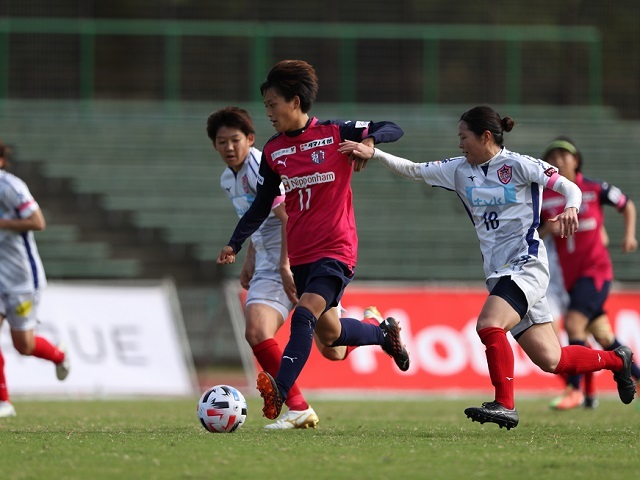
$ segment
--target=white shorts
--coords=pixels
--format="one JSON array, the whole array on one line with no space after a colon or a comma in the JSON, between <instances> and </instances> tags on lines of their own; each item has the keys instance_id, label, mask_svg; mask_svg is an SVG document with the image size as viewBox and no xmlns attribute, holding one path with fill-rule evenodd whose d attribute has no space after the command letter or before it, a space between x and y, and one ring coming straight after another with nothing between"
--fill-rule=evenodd
<instances>
[{"instance_id":1,"label":"white shorts","mask_svg":"<svg viewBox=\"0 0 640 480\"><path fill-rule=\"evenodd\" d=\"M520 322L513 327L510 331L513 336L516 337L527 329L533 325L548 323L553 321L549 305L546 296L549 279L549 273L548 266L536 257L530 256L526 262L521 262L510 270L505 269L499 271L502 276L510 275L512 279L523 292L527 300L528 310ZM496 275L487 279L487 286L490 292L499 279Z\"/></svg>"},{"instance_id":2,"label":"white shorts","mask_svg":"<svg viewBox=\"0 0 640 480\"><path fill-rule=\"evenodd\" d=\"M39 304L39 291L35 292L20 294L0 294L0 315L7 319L12 330L21 331L34 330L37 324L37 308Z\"/></svg>"},{"instance_id":3,"label":"white shorts","mask_svg":"<svg viewBox=\"0 0 640 480\"><path fill-rule=\"evenodd\" d=\"M558 319L566 313L569 305L570 299L564 285L564 281L555 244L551 237L547 236L543 239L546 247L549 266L550 280L546 295L548 300L552 315L554 319Z\"/></svg>"},{"instance_id":4,"label":"white shorts","mask_svg":"<svg viewBox=\"0 0 640 480\"><path fill-rule=\"evenodd\" d=\"M267 305L276 310L281 314L285 321L294 305L288 298L284 290L279 274L277 280L274 276L257 274L251 279L245 305L256 303Z\"/></svg>"}]
</instances>

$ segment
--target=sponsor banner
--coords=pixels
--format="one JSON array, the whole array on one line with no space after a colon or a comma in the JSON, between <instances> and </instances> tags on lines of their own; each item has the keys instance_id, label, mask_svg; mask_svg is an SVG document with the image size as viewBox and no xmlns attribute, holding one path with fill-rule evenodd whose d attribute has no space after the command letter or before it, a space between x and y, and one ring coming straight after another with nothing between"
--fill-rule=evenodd
<instances>
[{"instance_id":1,"label":"sponsor banner","mask_svg":"<svg viewBox=\"0 0 640 480\"><path fill-rule=\"evenodd\" d=\"M384 317L392 316L400 322L403 338L411 355L411 367L408 372L400 372L391 359L377 346L356 347L345 361L332 362L324 358L314 346L309 360L298 381L298 386L307 391L399 391L467 393L493 391L486 364L485 350L475 331L476 320L487 295L486 289L477 288L394 287L370 287L354 284L347 289L341 303L349 317L361 319L363 311L368 305L376 305ZM607 304L607 310L619 341L640 353L640 291L618 291L611 294ZM530 361L512 337L508 335L515 354L515 386L517 392L558 392L565 386L561 378L542 371ZM596 381L599 390L613 393L617 390L610 371L596 373ZM283 348L288 340L289 328L286 324L278 333L277 339Z\"/></svg>"},{"instance_id":2,"label":"sponsor banner","mask_svg":"<svg viewBox=\"0 0 640 480\"><path fill-rule=\"evenodd\" d=\"M173 285L169 282L122 285L88 283L52 282L43 290L38 311L40 322L35 332L56 344L60 341L66 345L71 363L70 373L65 381L57 381L54 363L37 358L20 356L13 347L7 320L3 322L0 343L5 360L5 372L10 395L46 396L51 395L88 397L146 395L190 396L194 394L194 370Z\"/></svg>"}]
</instances>

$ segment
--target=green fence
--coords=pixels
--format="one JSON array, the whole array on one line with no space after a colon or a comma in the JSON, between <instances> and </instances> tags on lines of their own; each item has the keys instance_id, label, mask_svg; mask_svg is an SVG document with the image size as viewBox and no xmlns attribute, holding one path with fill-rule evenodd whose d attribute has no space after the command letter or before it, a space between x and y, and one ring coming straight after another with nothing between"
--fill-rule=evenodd
<instances>
[{"instance_id":1,"label":"green fence","mask_svg":"<svg viewBox=\"0 0 640 480\"><path fill-rule=\"evenodd\" d=\"M338 42L337 60L339 64L340 88L338 102L354 103L356 98L357 42L365 40L412 40L420 42L422 51L420 70L422 81L422 102L426 104L438 104L441 61L440 43L444 41L504 42L506 59L504 75L506 104L517 105L521 103L522 67L522 47L527 42L553 42L561 44L582 44L587 47L588 103L594 107L602 104L602 41L598 29L589 26L517 25L496 27L488 25L417 25L373 23L310 23L182 21L45 18L0 18L0 100L8 98L12 55L11 39L13 35L28 34L51 34L78 37L78 99L91 100L95 95L96 41L97 36L161 36L164 42L164 99L168 101L180 100L182 49L182 39L191 36L214 37L244 37L251 43L248 62L250 85L247 100L261 101L256 86L260 84L269 68L273 43L279 39L332 39Z\"/></svg>"}]
</instances>

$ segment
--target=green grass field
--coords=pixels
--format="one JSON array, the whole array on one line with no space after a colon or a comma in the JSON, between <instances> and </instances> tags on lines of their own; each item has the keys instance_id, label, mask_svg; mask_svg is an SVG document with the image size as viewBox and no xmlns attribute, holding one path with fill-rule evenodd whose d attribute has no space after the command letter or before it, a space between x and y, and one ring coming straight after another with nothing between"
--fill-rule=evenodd
<instances>
[{"instance_id":1,"label":"green grass field","mask_svg":"<svg viewBox=\"0 0 640 480\"><path fill-rule=\"evenodd\" d=\"M14 399L18 417L0 419L0 478L9 480L32 479L202 479L220 478L241 479L511 479L570 479L637 478L640 474L640 414L635 404L626 406L613 399L603 399L598 410L550 411L547 399L519 400L520 426L509 431L492 424L473 423L463 415L464 408L478 403L479 399L434 398L382 401L311 399L321 421L317 429L269 432L262 428L268 421L261 416L260 398L248 398L249 412L246 424L233 434L210 434L203 429L196 417L196 398L189 400L73 401L27 401Z\"/></svg>"}]
</instances>

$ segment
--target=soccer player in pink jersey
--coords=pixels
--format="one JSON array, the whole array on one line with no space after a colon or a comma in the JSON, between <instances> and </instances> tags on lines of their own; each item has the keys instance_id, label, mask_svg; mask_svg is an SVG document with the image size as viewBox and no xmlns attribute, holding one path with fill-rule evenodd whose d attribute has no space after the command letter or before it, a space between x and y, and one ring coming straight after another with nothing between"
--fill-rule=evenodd
<instances>
[{"instance_id":1,"label":"soccer player in pink jersey","mask_svg":"<svg viewBox=\"0 0 640 480\"><path fill-rule=\"evenodd\" d=\"M638 245L636 234L636 209L634 203L615 186L585 177L581 171L582 157L572 140L560 136L546 146L543 158L558 169L560 174L577 184L582 191L583 201L578 215L579 229L573 237L561 239L554 224L543 221L558 215L561 200L556 192L545 190L542 208L542 221L541 232L552 234L558 255L565 287L571 300L564 316L564 325L570 345L586 345L589 332L605 350L613 350L621 345L614 334L604 308L613 280L613 267L603 233L604 225L604 205L612 206L623 215L625 228L621 251L628 253L635 251ZM554 407L563 410L577 407L587 402L593 403L593 398L586 399L580 390L581 375L572 375L567 378L567 388ZM640 378L640 370L634 362L631 372L636 381Z\"/></svg>"},{"instance_id":2,"label":"soccer player in pink jersey","mask_svg":"<svg viewBox=\"0 0 640 480\"><path fill-rule=\"evenodd\" d=\"M293 384L307 362L315 332L323 345L330 347L343 346L378 345L392 357L402 371L409 369L409 356L400 339L400 329L394 318L388 318L378 325L365 324L355 319L340 318L335 308L355 272L358 243L352 198L351 182L352 172L350 159L338 151L340 142L349 139L371 145L398 140L404 132L392 122L348 121L322 121L308 115L318 92L317 76L312 66L302 60L283 60L273 67L260 87L268 117L277 132L264 146L259 172L257 196L238 224L227 246L222 249L217 258L219 264L232 263L242 244L267 218L274 200L280 193L280 183L284 187L287 218L286 239L290 263L299 300L292 315L290 338L284 350L279 370L275 378L265 371L258 375L258 388L264 401L263 414L270 419L277 418Z\"/></svg>"},{"instance_id":3,"label":"soccer player in pink jersey","mask_svg":"<svg viewBox=\"0 0 640 480\"><path fill-rule=\"evenodd\" d=\"M240 274L240 283L247 291L244 310L245 324L245 337L262 369L275 377L281 362L282 350L274 337L286 320L298 300L287 254L284 230L287 220L283 194L275 199L272 212L251 238ZM231 202L240 218L255 200L262 152L255 148L255 129L250 114L242 108L230 106L215 111L208 117L206 130L214 148L226 166L220 177L221 187ZM289 409L275 422L266 425L265 429L270 430L315 428L320 419L308 403L297 385L293 383L285 403ZM349 352L346 346L326 347L317 342L320 352L329 360L345 360ZM363 321L377 325L383 320L375 306L365 308Z\"/></svg>"},{"instance_id":4,"label":"soccer player in pink jersey","mask_svg":"<svg viewBox=\"0 0 640 480\"><path fill-rule=\"evenodd\" d=\"M8 169L10 149L0 140L0 327L6 317L9 323L13 345L20 354L45 359L55 364L58 379L63 380L68 376L70 365L68 355L63 347L53 345L45 338L35 334L37 319L36 315L40 292L46 284L45 274L35 241L33 232L44 229L46 224L43 214L24 181L5 170ZM16 412L10 400L4 372L4 359L0 351L0 417L16 416Z\"/></svg>"}]
</instances>

